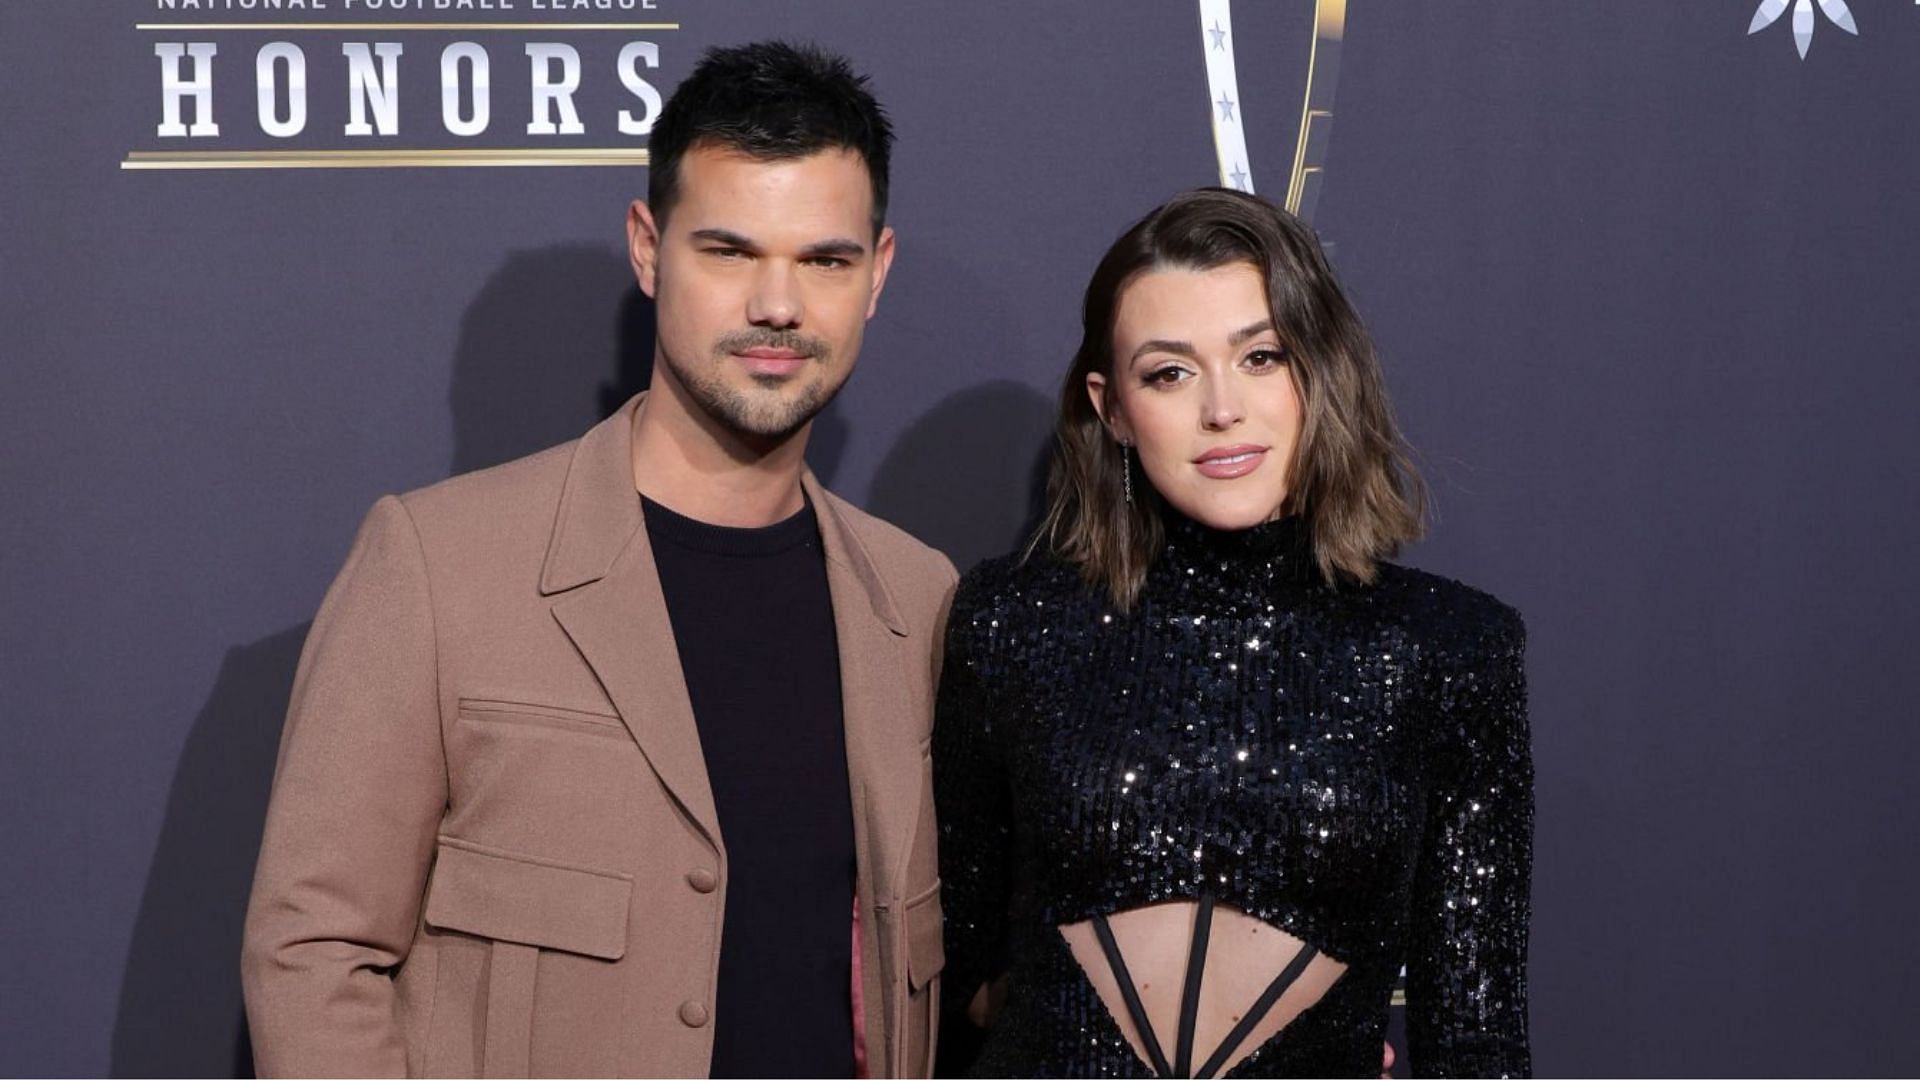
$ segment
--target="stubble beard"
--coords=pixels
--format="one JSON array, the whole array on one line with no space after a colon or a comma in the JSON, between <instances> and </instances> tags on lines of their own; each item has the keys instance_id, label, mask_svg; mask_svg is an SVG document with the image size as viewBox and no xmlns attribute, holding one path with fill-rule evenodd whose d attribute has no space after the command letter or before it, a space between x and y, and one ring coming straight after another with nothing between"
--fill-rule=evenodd
<instances>
[{"instance_id":1,"label":"stubble beard","mask_svg":"<svg viewBox=\"0 0 1920 1080\"><path fill-rule=\"evenodd\" d=\"M734 433L756 439L781 440L794 435L828 405L846 380L832 378L831 349L818 339L762 331L728 336L716 344L710 355L710 363L698 369L684 364L669 355L663 358L692 401L707 415ZM748 375L756 390L744 390L727 382L727 366L736 363L732 352L757 345L792 348L807 354L808 368L793 376Z\"/></svg>"}]
</instances>

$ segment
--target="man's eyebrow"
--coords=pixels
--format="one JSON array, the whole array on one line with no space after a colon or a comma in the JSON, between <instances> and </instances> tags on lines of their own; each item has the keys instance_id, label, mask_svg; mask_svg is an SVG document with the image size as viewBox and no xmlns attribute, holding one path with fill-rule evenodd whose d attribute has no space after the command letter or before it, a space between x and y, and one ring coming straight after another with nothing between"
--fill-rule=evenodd
<instances>
[{"instance_id":1,"label":"man's eyebrow","mask_svg":"<svg viewBox=\"0 0 1920 1080\"><path fill-rule=\"evenodd\" d=\"M829 256L853 259L866 255L866 247L855 240L844 238L836 238L818 242L807 246L802 253L805 258Z\"/></svg>"},{"instance_id":2,"label":"man's eyebrow","mask_svg":"<svg viewBox=\"0 0 1920 1080\"><path fill-rule=\"evenodd\" d=\"M1270 318L1248 326L1231 334L1229 338L1229 346L1238 346L1260 335L1274 330L1274 326Z\"/></svg>"},{"instance_id":3,"label":"man's eyebrow","mask_svg":"<svg viewBox=\"0 0 1920 1080\"><path fill-rule=\"evenodd\" d=\"M690 235L693 240L716 243L746 251L757 251L758 247L751 239L725 229L717 228L701 228L693 231Z\"/></svg>"}]
</instances>

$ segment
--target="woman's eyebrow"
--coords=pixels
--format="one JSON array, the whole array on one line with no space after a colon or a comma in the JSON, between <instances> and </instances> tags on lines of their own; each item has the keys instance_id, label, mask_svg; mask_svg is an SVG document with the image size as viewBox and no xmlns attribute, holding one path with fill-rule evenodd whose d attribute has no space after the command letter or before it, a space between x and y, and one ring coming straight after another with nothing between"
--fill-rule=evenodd
<instances>
[{"instance_id":1,"label":"woman's eyebrow","mask_svg":"<svg viewBox=\"0 0 1920 1080\"><path fill-rule=\"evenodd\" d=\"M1129 365L1135 363L1145 355L1156 352L1165 352L1197 359L1197 351L1191 342L1168 339L1151 339L1141 344L1130 356ZM1271 318L1247 326L1230 334L1228 340L1229 345L1236 347L1256 337L1275 330Z\"/></svg>"},{"instance_id":2,"label":"woman's eyebrow","mask_svg":"<svg viewBox=\"0 0 1920 1080\"><path fill-rule=\"evenodd\" d=\"M1156 352L1166 352L1197 359L1197 350L1190 342L1166 339L1153 339L1143 342L1129 357L1129 365L1134 364L1145 355Z\"/></svg>"},{"instance_id":3,"label":"woman's eyebrow","mask_svg":"<svg viewBox=\"0 0 1920 1080\"><path fill-rule=\"evenodd\" d=\"M1229 345L1237 346L1262 334L1274 330L1273 320L1269 319L1252 324L1237 331L1229 336Z\"/></svg>"}]
</instances>

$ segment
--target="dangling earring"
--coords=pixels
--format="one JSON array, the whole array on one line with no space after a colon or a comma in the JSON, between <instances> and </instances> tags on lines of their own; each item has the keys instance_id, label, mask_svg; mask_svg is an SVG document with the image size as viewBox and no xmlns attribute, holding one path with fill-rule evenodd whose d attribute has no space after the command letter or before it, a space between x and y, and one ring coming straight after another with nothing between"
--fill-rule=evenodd
<instances>
[{"instance_id":1,"label":"dangling earring","mask_svg":"<svg viewBox=\"0 0 1920 1080\"><path fill-rule=\"evenodd\" d=\"M1129 443L1124 441L1120 443L1122 450L1123 480L1123 490L1125 502L1130 506L1134 501L1131 479L1131 456Z\"/></svg>"}]
</instances>

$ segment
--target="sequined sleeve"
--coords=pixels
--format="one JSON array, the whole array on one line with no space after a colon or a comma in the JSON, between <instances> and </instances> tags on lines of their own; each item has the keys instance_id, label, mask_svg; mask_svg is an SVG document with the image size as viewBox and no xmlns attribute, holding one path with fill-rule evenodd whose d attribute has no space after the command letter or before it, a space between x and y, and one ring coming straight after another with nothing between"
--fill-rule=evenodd
<instances>
[{"instance_id":1,"label":"sequined sleeve","mask_svg":"<svg viewBox=\"0 0 1920 1080\"><path fill-rule=\"evenodd\" d=\"M942 992L949 1030L965 1015L967 1003L1005 967L1012 828L1008 775L994 741L996 710L989 660L993 622L984 614L967 581L962 583L947 633L946 654L937 701L933 748L947 964L943 977Z\"/></svg>"},{"instance_id":2,"label":"sequined sleeve","mask_svg":"<svg viewBox=\"0 0 1920 1080\"><path fill-rule=\"evenodd\" d=\"M1524 665L1524 627L1516 613L1502 607L1490 620L1479 644L1457 656L1436 656L1432 680L1438 703L1430 755L1433 768L1423 845L1412 895L1408 966L1408 1026L1411 1066L1417 1076L1530 1076L1526 978L1533 816L1533 784Z\"/></svg>"}]
</instances>

